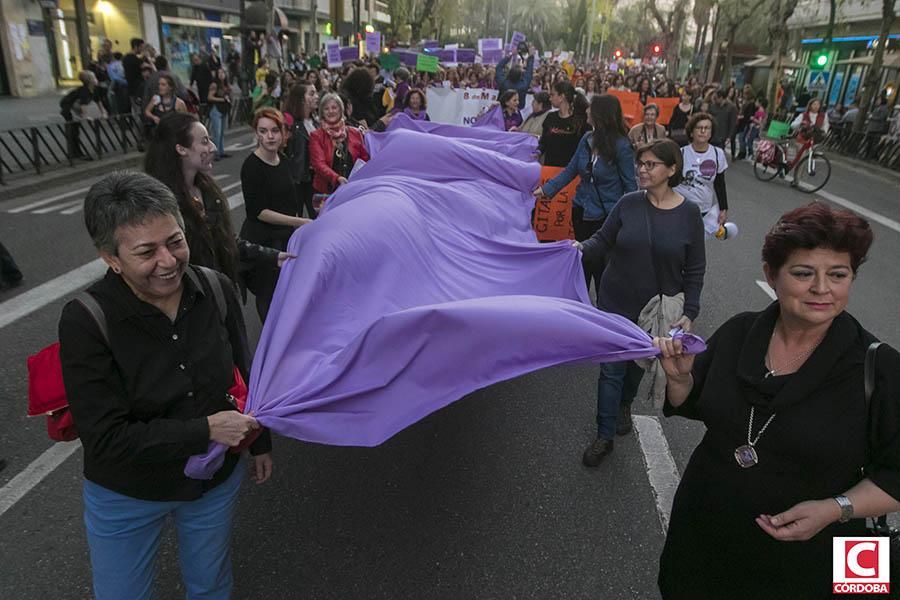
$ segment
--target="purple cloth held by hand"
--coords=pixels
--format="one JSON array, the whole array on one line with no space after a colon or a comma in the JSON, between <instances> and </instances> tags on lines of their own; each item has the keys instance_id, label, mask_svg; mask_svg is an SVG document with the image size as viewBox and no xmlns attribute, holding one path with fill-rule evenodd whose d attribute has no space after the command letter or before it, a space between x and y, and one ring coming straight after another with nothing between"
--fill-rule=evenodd
<instances>
[{"instance_id":1,"label":"purple cloth held by hand","mask_svg":"<svg viewBox=\"0 0 900 600\"><path fill-rule=\"evenodd\" d=\"M531 193L539 179L540 165L518 161L472 144L471 140L447 138L399 128L380 138L370 161L331 197L317 220L294 233L287 250L299 257L283 267L253 365L247 408L263 426L287 437L326 444L374 446L433 412L479 388L549 366L585 361L598 363L649 357L658 354L649 336L626 318L598 311L590 305L578 251L568 242L538 244L530 225ZM222 461L222 446L204 456L191 458L184 472L193 478L210 478ZM703 341L692 336L684 337L690 353L704 350Z\"/></svg>"}]
</instances>

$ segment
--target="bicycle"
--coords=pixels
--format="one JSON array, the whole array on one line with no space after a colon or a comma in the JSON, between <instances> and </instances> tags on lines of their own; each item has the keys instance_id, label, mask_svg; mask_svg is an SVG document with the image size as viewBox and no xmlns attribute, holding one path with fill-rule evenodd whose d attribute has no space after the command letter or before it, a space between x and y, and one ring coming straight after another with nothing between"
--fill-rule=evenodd
<instances>
[{"instance_id":1,"label":"bicycle","mask_svg":"<svg viewBox=\"0 0 900 600\"><path fill-rule=\"evenodd\" d=\"M762 181L770 181L777 176L785 177L789 171L793 171L793 180L791 185L800 191L806 193L813 193L823 188L831 177L831 165L829 160L810 136L805 138L796 155L791 161L786 160L791 142L791 137L783 137L776 140L761 140L758 145L754 157L753 169L755 177Z\"/></svg>"}]
</instances>

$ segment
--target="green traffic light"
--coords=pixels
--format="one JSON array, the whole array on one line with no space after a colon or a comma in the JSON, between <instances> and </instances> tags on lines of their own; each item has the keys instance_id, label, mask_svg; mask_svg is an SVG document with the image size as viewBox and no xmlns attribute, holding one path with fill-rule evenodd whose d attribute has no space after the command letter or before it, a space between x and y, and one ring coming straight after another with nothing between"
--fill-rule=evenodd
<instances>
[{"instance_id":1,"label":"green traffic light","mask_svg":"<svg viewBox=\"0 0 900 600\"><path fill-rule=\"evenodd\" d=\"M827 64L828 60L828 56L825 54L820 54L816 59L816 64L821 67L823 67Z\"/></svg>"}]
</instances>

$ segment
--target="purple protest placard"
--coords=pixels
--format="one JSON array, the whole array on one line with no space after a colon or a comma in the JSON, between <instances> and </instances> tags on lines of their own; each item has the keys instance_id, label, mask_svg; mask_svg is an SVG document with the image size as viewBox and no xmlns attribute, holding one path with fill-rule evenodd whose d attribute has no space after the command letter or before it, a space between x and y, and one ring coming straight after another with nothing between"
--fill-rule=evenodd
<instances>
[{"instance_id":1,"label":"purple protest placard","mask_svg":"<svg viewBox=\"0 0 900 600\"><path fill-rule=\"evenodd\" d=\"M453 49L429 49L425 52L429 55L435 56L443 63L457 63L457 50Z\"/></svg>"},{"instance_id":2,"label":"purple protest placard","mask_svg":"<svg viewBox=\"0 0 900 600\"><path fill-rule=\"evenodd\" d=\"M404 66L415 68L417 64L417 59L418 53L407 50L398 49L394 49L391 53L399 58L401 62Z\"/></svg>"},{"instance_id":3,"label":"purple protest placard","mask_svg":"<svg viewBox=\"0 0 900 600\"><path fill-rule=\"evenodd\" d=\"M381 32L368 32L366 35L366 53L370 56L378 56L381 52Z\"/></svg>"},{"instance_id":4,"label":"purple protest placard","mask_svg":"<svg viewBox=\"0 0 900 600\"><path fill-rule=\"evenodd\" d=\"M484 39L479 39L477 45L479 54L483 56L485 51L490 50L498 50L502 49L503 45L503 40L499 38L488 38Z\"/></svg>"},{"instance_id":5,"label":"purple protest placard","mask_svg":"<svg viewBox=\"0 0 900 600\"><path fill-rule=\"evenodd\" d=\"M326 50L327 64L329 68L334 68L342 66L341 53L341 49L338 43L330 43L326 45Z\"/></svg>"},{"instance_id":6,"label":"purple protest placard","mask_svg":"<svg viewBox=\"0 0 900 600\"><path fill-rule=\"evenodd\" d=\"M503 55L503 49L490 49L482 51L482 62L485 64L496 64L502 59Z\"/></svg>"},{"instance_id":7,"label":"purple protest placard","mask_svg":"<svg viewBox=\"0 0 900 600\"><path fill-rule=\"evenodd\" d=\"M471 64L475 62L476 52L474 49L462 48L456 49L457 59L457 63L462 63Z\"/></svg>"},{"instance_id":8,"label":"purple protest placard","mask_svg":"<svg viewBox=\"0 0 900 600\"><path fill-rule=\"evenodd\" d=\"M340 47L340 57L342 62L356 60L360 58L359 50L359 46L350 46L346 47Z\"/></svg>"},{"instance_id":9,"label":"purple protest placard","mask_svg":"<svg viewBox=\"0 0 900 600\"><path fill-rule=\"evenodd\" d=\"M520 43L526 41L526 35L520 32L514 31L511 39L510 44L515 47Z\"/></svg>"},{"instance_id":10,"label":"purple protest placard","mask_svg":"<svg viewBox=\"0 0 900 600\"><path fill-rule=\"evenodd\" d=\"M438 40L425 40L422 45L423 50L424 49L433 48L439 48L440 44Z\"/></svg>"}]
</instances>

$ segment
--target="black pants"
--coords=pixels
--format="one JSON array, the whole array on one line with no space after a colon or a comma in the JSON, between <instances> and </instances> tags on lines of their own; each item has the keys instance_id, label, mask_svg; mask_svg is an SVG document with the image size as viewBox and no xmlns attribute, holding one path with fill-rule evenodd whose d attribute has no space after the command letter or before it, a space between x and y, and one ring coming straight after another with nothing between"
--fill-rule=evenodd
<instances>
[{"instance_id":1,"label":"black pants","mask_svg":"<svg viewBox=\"0 0 900 600\"><path fill-rule=\"evenodd\" d=\"M295 184L298 196L297 202L298 214L303 217L304 208L305 210L307 218L316 219L317 214L313 206L312 200L314 192L312 186L312 181L300 182Z\"/></svg>"},{"instance_id":2,"label":"black pants","mask_svg":"<svg viewBox=\"0 0 900 600\"><path fill-rule=\"evenodd\" d=\"M600 229L604 221L602 220L593 220L587 221L583 220L584 208L573 204L572 213L572 222L576 241L582 242L590 238L594 233ZM593 278L596 295L599 297L599 291L600 283L605 264L583 259L582 263L584 269L586 284L589 292L592 280Z\"/></svg>"},{"instance_id":3,"label":"black pants","mask_svg":"<svg viewBox=\"0 0 900 600\"><path fill-rule=\"evenodd\" d=\"M0 286L17 283L22 280L23 276L20 270L9 251L0 242Z\"/></svg>"}]
</instances>

